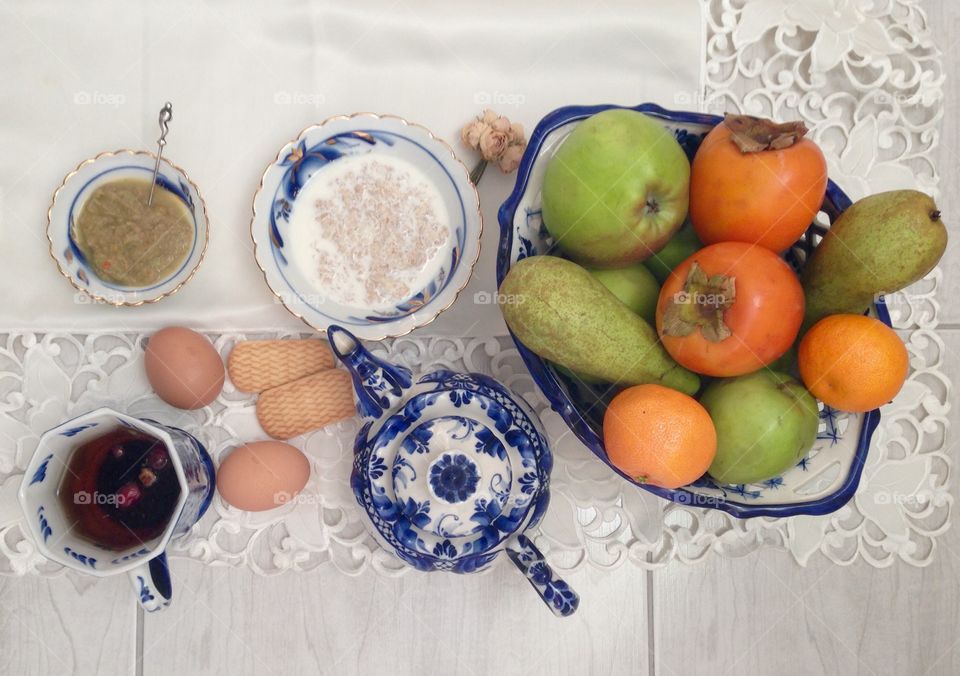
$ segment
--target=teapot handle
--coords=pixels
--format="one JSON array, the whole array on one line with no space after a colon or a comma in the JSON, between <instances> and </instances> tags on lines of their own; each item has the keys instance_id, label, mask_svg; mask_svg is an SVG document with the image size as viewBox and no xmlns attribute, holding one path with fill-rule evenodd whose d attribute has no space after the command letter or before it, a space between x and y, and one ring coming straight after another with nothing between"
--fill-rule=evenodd
<instances>
[{"instance_id":1,"label":"teapot handle","mask_svg":"<svg viewBox=\"0 0 960 676\"><path fill-rule=\"evenodd\" d=\"M529 582L555 615L563 617L571 615L577 610L580 600L578 594L569 587L566 582L555 576L551 567L547 564L543 555L526 535L520 534L506 544L506 552L515 565L523 572Z\"/></svg>"},{"instance_id":2,"label":"teapot handle","mask_svg":"<svg viewBox=\"0 0 960 676\"><path fill-rule=\"evenodd\" d=\"M389 363L376 357L363 347L355 336L345 329L336 325L330 325L326 331L332 352L350 373L354 384L358 412L364 417L376 419L403 400L404 391L412 386L412 372L403 366Z\"/></svg>"},{"instance_id":3,"label":"teapot handle","mask_svg":"<svg viewBox=\"0 0 960 676\"><path fill-rule=\"evenodd\" d=\"M160 555L141 565L129 571L128 575L133 585L141 605L146 612L154 612L163 609L170 605L172 597L172 587L166 554L162 552Z\"/></svg>"}]
</instances>

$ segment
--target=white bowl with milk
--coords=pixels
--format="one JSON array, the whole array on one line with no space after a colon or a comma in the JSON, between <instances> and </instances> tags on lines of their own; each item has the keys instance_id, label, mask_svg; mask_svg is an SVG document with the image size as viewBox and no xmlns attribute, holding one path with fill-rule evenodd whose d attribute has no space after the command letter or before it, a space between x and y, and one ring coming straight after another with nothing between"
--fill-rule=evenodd
<instances>
[{"instance_id":1,"label":"white bowl with milk","mask_svg":"<svg viewBox=\"0 0 960 676\"><path fill-rule=\"evenodd\" d=\"M362 114L333 118L309 128L285 146L267 168L254 201L254 214L251 228L257 262L269 287L289 311L320 331L332 324L343 325L360 338L375 339L402 335L428 323L452 304L469 279L479 253L482 224L477 193L465 168L448 145L422 127L393 116Z\"/></svg>"}]
</instances>

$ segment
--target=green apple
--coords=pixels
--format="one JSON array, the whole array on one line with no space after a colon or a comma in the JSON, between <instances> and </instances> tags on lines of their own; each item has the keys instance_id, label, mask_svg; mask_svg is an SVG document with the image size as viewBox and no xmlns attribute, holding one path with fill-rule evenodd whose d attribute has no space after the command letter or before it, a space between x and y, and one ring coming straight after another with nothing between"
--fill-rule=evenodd
<instances>
[{"instance_id":1,"label":"green apple","mask_svg":"<svg viewBox=\"0 0 960 676\"><path fill-rule=\"evenodd\" d=\"M661 250L657 252L643 263L653 274L659 283L663 284L674 268L703 246L689 221L685 221L683 225Z\"/></svg>"},{"instance_id":2,"label":"green apple","mask_svg":"<svg viewBox=\"0 0 960 676\"><path fill-rule=\"evenodd\" d=\"M652 325L655 321L655 313L660 291L660 286L652 273L642 264L636 264L622 268L602 269L588 268L592 275L597 279L615 296L635 313Z\"/></svg>"},{"instance_id":3,"label":"green apple","mask_svg":"<svg viewBox=\"0 0 960 676\"><path fill-rule=\"evenodd\" d=\"M783 373L764 369L739 377L718 380L709 385L700 399L714 423L717 434L717 452L708 472L718 482L728 484L756 483L778 475L798 463L810 449L815 441L819 422L817 402L799 381Z\"/></svg>"},{"instance_id":4,"label":"green apple","mask_svg":"<svg viewBox=\"0 0 960 676\"><path fill-rule=\"evenodd\" d=\"M645 260L664 247L683 222L688 208L690 165L682 148L661 122L642 113L627 109L611 109L596 114L580 123L563 141L546 166L542 191L542 218L547 230L563 250L578 262L595 267L617 267Z\"/></svg>"}]
</instances>

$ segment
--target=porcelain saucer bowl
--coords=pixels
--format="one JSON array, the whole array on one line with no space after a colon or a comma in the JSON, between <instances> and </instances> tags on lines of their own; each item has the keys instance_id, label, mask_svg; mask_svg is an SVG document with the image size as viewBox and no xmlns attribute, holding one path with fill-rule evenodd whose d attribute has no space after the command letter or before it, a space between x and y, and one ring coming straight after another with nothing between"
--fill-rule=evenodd
<instances>
[{"instance_id":1,"label":"porcelain saucer bowl","mask_svg":"<svg viewBox=\"0 0 960 676\"><path fill-rule=\"evenodd\" d=\"M738 517L825 514L841 508L855 494L873 433L881 417L877 409L863 414L847 414L821 405L818 438L810 452L795 467L762 483L749 485L720 485L706 476L676 491L638 483L618 470L608 460L602 440L602 418L608 401L618 390L607 385L587 386L559 372L552 364L534 354L514 337L515 343L535 382L577 437L611 469L642 488L671 501L693 506L717 508ZM516 261L531 256L557 253L541 219L541 191L545 167L562 141L581 121L598 112L619 106L569 106L552 112L540 121L533 133L518 171L514 190L499 210L500 236L497 264L498 285ZM699 113L669 111L650 103L633 108L657 119L672 132L691 160L703 138L723 118ZM799 270L828 227L851 202L845 194L830 180L820 215L797 244L785 256L794 268ZM882 301L870 312L889 326L891 320Z\"/></svg>"},{"instance_id":2,"label":"porcelain saucer bowl","mask_svg":"<svg viewBox=\"0 0 960 676\"><path fill-rule=\"evenodd\" d=\"M80 293L77 297L77 303L94 301L120 306L137 306L147 303L153 303L175 293L191 279L203 259L208 241L208 221L204 202L197 187L183 170L164 159L160 163L157 184L171 192L184 203L192 216L193 242L187 257L177 270L159 283L146 287L133 287L118 285L99 278L85 258L74 237L74 226L86 200L100 185L120 179L137 178L150 180L157 159L154 154L143 151L120 150L101 154L82 163L66 177L54 195L48 213L47 234L50 252L60 271Z\"/></svg>"},{"instance_id":3,"label":"porcelain saucer bowl","mask_svg":"<svg viewBox=\"0 0 960 676\"><path fill-rule=\"evenodd\" d=\"M260 187L254 198L251 230L257 262L268 286L289 311L315 329L324 330L332 324L343 326L360 338L374 340L403 335L432 321L452 304L469 279L479 254L482 225L477 192L469 178L469 173L447 144L422 127L397 117L364 113L350 116L333 117L318 125L307 128L295 139L285 145L263 175ZM439 254L443 262L436 273L424 286L394 306L383 308L349 306L336 302L315 286L292 261L290 237L291 214L305 184L315 175L343 158L363 154L375 154L401 159L414 166L440 193L449 218L450 235L445 250Z\"/></svg>"}]
</instances>

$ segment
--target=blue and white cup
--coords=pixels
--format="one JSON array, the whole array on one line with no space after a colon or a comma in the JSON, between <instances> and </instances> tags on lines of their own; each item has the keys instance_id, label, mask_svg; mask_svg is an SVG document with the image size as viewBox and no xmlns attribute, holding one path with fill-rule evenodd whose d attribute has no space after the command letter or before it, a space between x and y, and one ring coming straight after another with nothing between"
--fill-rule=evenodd
<instances>
[{"instance_id":1,"label":"blue and white cup","mask_svg":"<svg viewBox=\"0 0 960 676\"><path fill-rule=\"evenodd\" d=\"M101 408L65 422L43 434L19 489L19 500L25 515L27 525L41 553L50 560L86 574L101 577L127 573L142 605L149 613L170 605L173 588L164 551L169 541L188 532L209 507L215 488L215 472L212 461L202 444L188 432L149 420L135 418L107 408ZM84 444L119 428L126 427L160 440L166 449L180 485L178 502L164 531L152 539L119 552L98 546L72 532L69 517L62 508L57 493L73 451Z\"/></svg>"}]
</instances>

